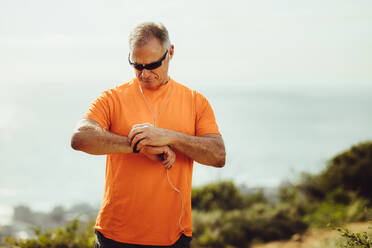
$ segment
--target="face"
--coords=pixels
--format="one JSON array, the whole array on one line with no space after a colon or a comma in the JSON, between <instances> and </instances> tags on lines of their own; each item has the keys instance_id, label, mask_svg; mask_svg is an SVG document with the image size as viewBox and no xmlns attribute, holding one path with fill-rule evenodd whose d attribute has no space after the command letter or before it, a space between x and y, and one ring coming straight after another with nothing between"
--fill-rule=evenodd
<instances>
[{"instance_id":1,"label":"face","mask_svg":"<svg viewBox=\"0 0 372 248\"><path fill-rule=\"evenodd\" d=\"M174 46L172 44L166 57L162 62L161 66L155 69L151 70L146 69L140 70L135 69L135 73L137 78L141 83L145 87L149 89L156 89L168 81L168 68L170 59L173 57L174 50ZM140 47L136 47L133 51L131 58L132 62L139 64L148 64L157 61L162 58L166 51L157 39L153 38L145 45Z\"/></svg>"}]
</instances>

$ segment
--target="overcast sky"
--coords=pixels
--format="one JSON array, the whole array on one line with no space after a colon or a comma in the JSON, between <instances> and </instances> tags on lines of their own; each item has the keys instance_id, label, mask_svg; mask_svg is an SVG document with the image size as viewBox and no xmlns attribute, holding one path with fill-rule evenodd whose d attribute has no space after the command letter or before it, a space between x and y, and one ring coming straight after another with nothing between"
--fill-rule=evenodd
<instances>
[{"instance_id":1,"label":"overcast sky","mask_svg":"<svg viewBox=\"0 0 372 248\"><path fill-rule=\"evenodd\" d=\"M300 80L303 86L327 84L342 87L353 85L365 85L372 81L372 52L372 2L368 0L275 0L189 1L173 0L151 1L144 0L134 1L112 0L108 1L88 0L84 1L68 0L62 1L40 0L1 0L0 5L0 47L1 83L6 85L13 82L32 83L38 82L57 83L68 83L100 81L120 81L134 75L127 63L127 38L130 31L134 26L143 21L160 21L168 27L172 41L175 45L176 52L170 73L181 81L191 82L204 81L209 84L246 85L252 87L283 87L297 85Z\"/></svg>"}]
</instances>

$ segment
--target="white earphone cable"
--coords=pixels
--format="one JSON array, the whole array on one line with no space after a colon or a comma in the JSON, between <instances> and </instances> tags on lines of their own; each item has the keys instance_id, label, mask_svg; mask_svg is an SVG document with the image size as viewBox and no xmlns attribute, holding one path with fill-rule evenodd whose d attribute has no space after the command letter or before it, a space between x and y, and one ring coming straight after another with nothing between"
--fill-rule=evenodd
<instances>
[{"instance_id":1,"label":"white earphone cable","mask_svg":"<svg viewBox=\"0 0 372 248\"><path fill-rule=\"evenodd\" d=\"M184 231L184 229L182 225L182 220L184 212L184 203L183 199L182 192L174 186L170 179L168 172L169 169L166 169L166 172L169 184L170 184L175 191L179 193L181 200L181 205L182 203L181 209L181 213L179 218L179 222L178 223L182 231Z\"/></svg>"},{"instance_id":2,"label":"white earphone cable","mask_svg":"<svg viewBox=\"0 0 372 248\"><path fill-rule=\"evenodd\" d=\"M144 94L141 86L139 82L139 88L147 107L152 115L154 120L154 127L156 127L156 119L159 114L165 106L167 106L171 96L173 88L171 84L171 87L170 92L168 97L167 100L164 105L163 104L155 116ZM183 198L182 193L178 188L176 188L170 179L168 172L169 169L166 169L166 173L168 181L168 182L173 189L178 193L181 199L181 213L179 219L178 224L182 231L184 231L184 229L182 225L182 220L184 212L184 202Z\"/></svg>"}]
</instances>

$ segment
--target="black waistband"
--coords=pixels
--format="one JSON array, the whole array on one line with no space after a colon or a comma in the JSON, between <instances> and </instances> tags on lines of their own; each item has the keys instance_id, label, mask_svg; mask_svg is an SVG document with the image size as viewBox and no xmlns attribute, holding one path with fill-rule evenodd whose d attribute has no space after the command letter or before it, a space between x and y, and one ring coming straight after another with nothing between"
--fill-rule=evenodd
<instances>
[{"instance_id":1,"label":"black waistband","mask_svg":"<svg viewBox=\"0 0 372 248\"><path fill-rule=\"evenodd\" d=\"M95 231L97 238L95 246L95 248L147 248L189 248L192 238L187 236L183 234L180 237L173 245L169 246L160 246L144 245L128 244L115 241L105 237L102 233L97 230L95 230Z\"/></svg>"}]
</instances>

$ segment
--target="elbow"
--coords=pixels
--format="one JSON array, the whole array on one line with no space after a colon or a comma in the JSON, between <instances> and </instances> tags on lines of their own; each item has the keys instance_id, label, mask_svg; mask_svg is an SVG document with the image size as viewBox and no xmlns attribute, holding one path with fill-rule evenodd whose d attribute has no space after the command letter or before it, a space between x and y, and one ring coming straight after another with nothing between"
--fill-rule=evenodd
<instances>
[{"instance_id":1,"label":"elbow","mask_svg":"<svg viewBox=\"0 0 372 248\"><path fill-rule=\"evenodd\" d=\"M226 160L226 152L224 144L221 138L221 142L219 142L217 146L218 148L215 154L215 161L213 165L215 167L219 168L223 168L225 166Z\"/></svg>"},{"instance_id":2,"label":"elbow","mask_svg":"<svg viewBox=\"0 0 372 248\"><path fill-rule=\"evenodd\" d=\"M223 159L220 159L216 165L216 167L221 168L223 168L225 165L225 157L221 158Z\"/></svg>"},{"instance_id":3,"label":"elbow","mask_svg":"<svg viewBox=\"0 0 372 248\"><path fill-rule=\"evenodd\" d=\"M71 139L71 145L72 149L80 151L83 150L84 145L84 141L79 132L75 132L77 133L74 133Z\"/></svg>"},{"instance_id":4,"label":"elbow","mask_svg":"<svg viewBox=\"0 0 372 248\"><path fill-rule=\"evenodd\" d=\"M226 155L224 151L223 153L219 154L221 155L217 157L216 160L215 167L219 168L223 168L225 165L226 159Z\"/></svg>"}]
</instances>

